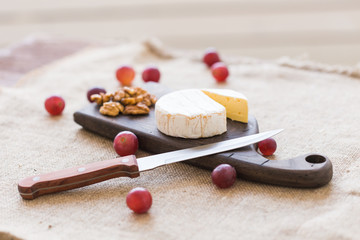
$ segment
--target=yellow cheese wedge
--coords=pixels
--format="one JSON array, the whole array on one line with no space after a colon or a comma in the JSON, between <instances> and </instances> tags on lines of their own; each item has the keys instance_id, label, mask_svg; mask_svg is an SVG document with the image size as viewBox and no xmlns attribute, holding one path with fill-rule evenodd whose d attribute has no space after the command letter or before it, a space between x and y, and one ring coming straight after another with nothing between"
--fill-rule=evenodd
<instances>
[{"instance_id":1,"label":"yellow cheese wedge","mask_svg":"<svg viewBox=\"0 0 360 240\"><path fill-rule=\"evenodd\" d=\"M228 89L203 89L202 91L208 96L215 101L219 103L225 107L226 109L226 114L227 118L245 123L249 122L248 121L248 101L246 97L242 94L238 92Z\"/></svg>"}]
</instances>

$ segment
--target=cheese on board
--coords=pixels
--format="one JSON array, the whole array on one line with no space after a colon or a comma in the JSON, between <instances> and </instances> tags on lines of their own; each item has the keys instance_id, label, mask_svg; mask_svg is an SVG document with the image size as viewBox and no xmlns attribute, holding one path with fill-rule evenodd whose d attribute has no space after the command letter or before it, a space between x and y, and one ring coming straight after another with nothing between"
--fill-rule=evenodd
<instances>
[{"instance_id":1,"label":"cheese on board","mask_svg":"<svg viewBox=\"0 0 360 240\"><path fill-rule=\"evenodd\" d=\"M158 130L164 134L176 137L189 138L198 138L215 136L226 132L226 112L225 107L210 98L200 90L196 89L189 89L187 90L183 90L177 91L164 95L156 102L155 109L156 122Z\"/></svg>"},{"instance_id":2,"label":"cheese on board","mask_svg":"<svg viewBox=\"0 0 360 240\"><path fill-rule=\"evenodd\" d=\"M245 123L249 122L248 121L248 102L246 97L242 94L233 90L227 89L203 89L202 91L208 96L225 107L226 109L226 113L227 117L233 120L238 121Z\"/></svg>"}]
</instances>

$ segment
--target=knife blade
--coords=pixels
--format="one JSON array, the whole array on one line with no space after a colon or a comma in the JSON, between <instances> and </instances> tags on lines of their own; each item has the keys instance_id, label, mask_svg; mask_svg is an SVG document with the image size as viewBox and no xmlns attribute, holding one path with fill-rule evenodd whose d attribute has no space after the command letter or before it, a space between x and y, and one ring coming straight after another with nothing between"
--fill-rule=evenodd
<instances>
[{"instance_id":1,"label":"knife blade","mask_svg":"<svg viewBox=\"0 0 360 240\"><path fill-rule=\"evenodd\" d=\"M136 159L134 155L119 157L114 159L96 162L85 165L30 177L21 180L18 185L18 190L22 198L30 200L42 195L68 190L85 186L104 181L113 178L125 176L132 178L140 176L140 172L150 170L164 165L223 152L250 145L271 137L281 132L283 128L265 132L223 141L190 148L158 154Z\"/></svg>"}]
</instances>

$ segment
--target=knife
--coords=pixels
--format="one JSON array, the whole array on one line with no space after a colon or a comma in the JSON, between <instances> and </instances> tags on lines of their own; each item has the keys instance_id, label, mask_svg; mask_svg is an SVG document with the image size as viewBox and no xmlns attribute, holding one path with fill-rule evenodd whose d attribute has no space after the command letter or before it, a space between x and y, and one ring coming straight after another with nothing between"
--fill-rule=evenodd
<instances>
[{"instance_id":1,"label":"knife","mask_svg":"<svg viewBox=\"0 0 360 240\"><path fill-rule=\"evenodd\" d=\"M140 176L140 172L150 170L168 164L210 155L231 150L253 144L273 136L281 132L283 129L269 131L210 144L169 152L136 159L134 155L119 157L114 159L96 162L76 167L45 174L32 176L21 180L18 185L18 191L23 199L33 199L42 195L68 190L85 186L104 181L113 178L125 176L132 178Z\"/></svg>"}]
</instances>

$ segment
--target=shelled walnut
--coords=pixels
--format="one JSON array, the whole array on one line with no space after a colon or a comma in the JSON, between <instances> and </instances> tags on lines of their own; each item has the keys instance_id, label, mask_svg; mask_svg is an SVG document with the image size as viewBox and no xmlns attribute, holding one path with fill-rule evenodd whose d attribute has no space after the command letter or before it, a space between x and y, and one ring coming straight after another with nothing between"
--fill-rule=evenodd
<instances>
[{"instance_id":1,"label":"shelled walnut","mask_svg":"<svg viewBox=\"0 0 360 240\"><path fill-rule=\"evenodd\" d=\"M99 112L104 115L112 116L116 116L120 114L119 113L124 111L124 106L117 102L105 102L100 108Z\"/></svg>"},{"instance_id":2,"label":"shelled walnut","mask_svg":"<svg viewBox=\"0 0 360 240\"><path fill-rule=\"evenodd\" d=\"M135 105L128 105L126 106L124 112L123 110L123 114L130 115L148 114L150 112L150 108L149 110L148 106L141 102L140 102Z\"/></svg>"},{"instance_id":3,"label":"shelled walnut","mask_svg":"<svg viewBox=\"0 0 360 240\"><path fill-rule=\"evenodd\" d=\"M116 116L122 113L128 115L133 115L148 114L150 111L150 107L154 105L157 100L155 96L149 93L145 90L139 87L124 87L119 89L113 93L105 93L95 94L91 95L91 99L99 105L101 106L99 112L104 115L112 116Z\"/></svg>"},{"instance_id":4,"label":"shelled walnut","mask_svg":"<svg viewBox=\"0 0 360 240\"><path fill-rule=\"evenodd\" d=\"M101 93L99 94L95 94L91 95L90 99L95 102L99 105L101 105L106 102L109 102L113 96L113 94L112 93L108 93L104 94L105 93Z\"/></svg>"}]
</instances>

